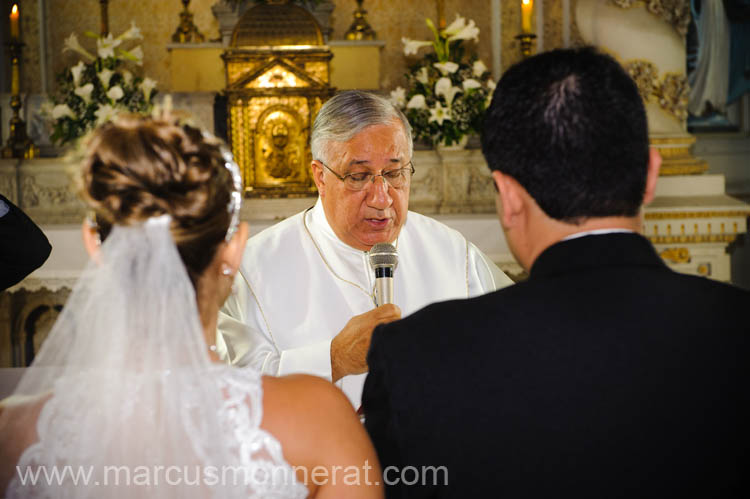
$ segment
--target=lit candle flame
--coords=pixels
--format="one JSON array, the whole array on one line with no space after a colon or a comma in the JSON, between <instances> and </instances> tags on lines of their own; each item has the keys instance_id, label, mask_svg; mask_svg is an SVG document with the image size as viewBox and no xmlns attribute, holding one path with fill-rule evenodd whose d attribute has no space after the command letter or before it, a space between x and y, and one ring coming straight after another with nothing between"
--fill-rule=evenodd
<instances>
[{"instance_id":1,"label":"lit candle flame","mask_svg":"<svg viewBox=\"0 0 750 499\"><path fill-rule=\"evenodd\" d=\"M12 7L10 17L9 15L10 23L10 31L11 39L15 40L19 38L20 31L19 26L19 13L18 4L14 3Z\"/></svg>"},{"instance_id":2,"label":"lit candle flame","mask_svg":"<svg viewBox=\"0 0 750 499\"><path fill-rule=\"evenodd\" d=\"M532 17L533 4L532 0L521 0L521 17L522 33L526 34L530 34L532 31L531 25Z\"/></svg>"}]
</instances>

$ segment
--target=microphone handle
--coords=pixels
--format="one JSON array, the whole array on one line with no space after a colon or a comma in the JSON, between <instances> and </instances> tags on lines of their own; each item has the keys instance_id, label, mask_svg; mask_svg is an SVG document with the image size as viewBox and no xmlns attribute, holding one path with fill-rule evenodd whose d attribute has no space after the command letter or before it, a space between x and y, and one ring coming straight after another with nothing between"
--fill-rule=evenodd
<instances>
[{"instance_id":1,"label":"microphone handle","mask_svg":"<svg viewBox=\"0 0 750 499\"><path fill-rule=\"evenodd\" d=\"M389 303L393 303L393 277L379 277L375 279L375 296L377 307Z\"/></svg>"}]
</instances>

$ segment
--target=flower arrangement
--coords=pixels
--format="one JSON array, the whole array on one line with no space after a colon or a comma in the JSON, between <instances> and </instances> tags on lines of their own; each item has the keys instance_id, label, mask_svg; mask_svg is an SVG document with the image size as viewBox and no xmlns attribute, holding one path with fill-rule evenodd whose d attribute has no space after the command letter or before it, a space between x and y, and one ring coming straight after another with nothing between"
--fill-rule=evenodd
<instances>
[{"instance_id":1,"label":"flower arrangement","mask_svg":"<svg viewBox=\"0 0 750 499\"><path fill-rule=\"evenodd\" d=\"M140 45L127 50L122 45L143 38L139 29L133 23L128 30L116 38L111 34L102 37L88 31L85 35L96 40L96 56L89 52L80 44L76 35L72 34L65 41L63 52L72 51L84 58L75 65L64 70L56 77L57 85L57 94L44 106L43 113L52 122L53 130L51 140L62 144L75 140L97 125L102 124L121 112L146 113L151 110L156 84L153 79L136 76L124 66L129 63L135 66L142 66L143 53Z\"/></svg>"},{"instance_id":2,"label":"flower arrangement","mask_svg":"<svg viewBox=\"0 0 750 499\"><path fill-rule=\"evenodd\" d=\"M474 53L466 57L463 42L469 40L478 41L479 29L474 22L457 15L453 23L439 31L428 17L426 23L434 35L434 41L424 41L402 38L405 56L415 55L421 48L431 46L435 49L412 66L407 74L408 90L398 86L391 94L391 101L403 111L411 123L415 139L446 146L460 143L472 133L479 133L483 116L490 102L495 85L485 64Z\"/></svg>"}]
</instances>

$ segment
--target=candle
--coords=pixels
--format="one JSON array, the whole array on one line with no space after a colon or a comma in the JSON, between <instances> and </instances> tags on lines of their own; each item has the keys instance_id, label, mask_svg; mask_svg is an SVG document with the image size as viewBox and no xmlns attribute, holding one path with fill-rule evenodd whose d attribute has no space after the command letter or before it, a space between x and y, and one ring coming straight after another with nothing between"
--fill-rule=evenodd
<instances>
[{"instance_id":1,"label":"candle","mask_svg":"<svg viewBox=\"0 0 750 499\"><path fill-rule=\"evenodd\" d=\"M14 4L11 11L10 18L10 34L12 39L18 39L20 31L19 28L19 12L18 5Z\"/></svg>"},{"instance_id":2,"label":"candle","mask_svg":"<svg viewBox=\"0 0 750 499\"><path fill-rule=\"evenodd\" d=\"M521 21L522 33L527 34L531 33L532 20L533 0L522 0L521 5Z\"/></svg>"}]
</instances>

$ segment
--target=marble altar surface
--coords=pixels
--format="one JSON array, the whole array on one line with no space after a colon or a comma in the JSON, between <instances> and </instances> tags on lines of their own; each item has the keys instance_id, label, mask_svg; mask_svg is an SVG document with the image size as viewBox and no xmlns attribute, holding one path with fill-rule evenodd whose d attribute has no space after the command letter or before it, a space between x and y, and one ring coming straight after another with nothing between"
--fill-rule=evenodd
<instances>
[{"instance_id":1,"label":"marble altar surface","mask_svg":"<svg viewBox=\"0 0 750 499\"><path fill-rule=\"evenodd\" d=\"M726 249L746 232L750 205L725 194L724 175L666 176L659 179L656 198L645 210L644 233L653 242L668 264L678 270L726 281L730 280L730 259ZM494 211L494 192L489 171L479 149L455 151L418 150L414 152L415 173L410 199L410 209L433 217L456 229L473 242L505 271L515 276L521 275L521 269L511 255ZM86 209L75 194L76 168L57 158L26 161L0 160L0 191L24 209L45 231L53 246L52 255L43 266L10 291L70 288L87 261L80 239L80 224ZM242 209L242 219L250 223L251 235L314 204L315 198L246 199Z\"/></svg>"}]
</instances>

